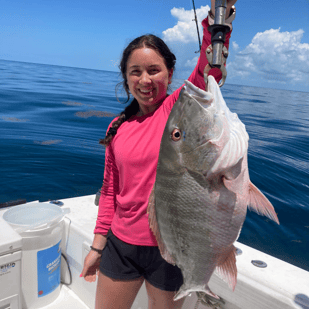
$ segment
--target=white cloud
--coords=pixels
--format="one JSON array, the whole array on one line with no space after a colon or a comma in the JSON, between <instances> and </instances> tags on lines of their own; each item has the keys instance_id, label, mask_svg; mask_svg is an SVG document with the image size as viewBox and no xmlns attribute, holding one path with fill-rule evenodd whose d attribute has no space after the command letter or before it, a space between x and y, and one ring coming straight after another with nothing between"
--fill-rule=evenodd
<instances>
[{"instance_id":1,"label":"white cloud","mask_svg":"<svg viewBox=\"0 0 309 309\"><path fill-rule=\"evenodd\" d=\"M266 86L267 83L287 84L302 85L306 87L309 85L309 43L301 43L304 31L301 29L297 31L285 32L281 32L280 29L272 29L257 33L252 39L251 43L241 50L240 46L235 41L231 41L230 56L227 61L227 69L228 77L227 82L241 83L245 81L250 84ZM177 57L176 72L176 78L187 78L191 73L197 61L196 52L198 48L198 41L195 22L193 21L194 15L193 10L186 10L183 8L172 8L171 13L177 20L175 26L164 31L162 38L170 47ZM202 37L202 30L201 21L206 18L210 7L208 6L202 6L196 10L199 23L200 36Z\"/></svg>"},{"instance_id":2,"label":"white cloud","mask_svg":"<svg viewBox=\"0 0 309 309\"><path fill-rule=\"evenodd\" d=\"M233 40L232 45L233 48L236 52L239 48L239 45L234 41Z\"/></svg>"},{"instance_id":3,"label":"white cloud","mask_svg":"<svg viewBox=\"0 0 309 309\"><path fill-rule=\"evenodd\" d=\"M185 10L184 8L176 8L174 7L171 11L172 16L178 19L177 24L172 28L166 29L168 30L163 31L163 40L168 43L173 42L180 42L185 43L196 42L197 38L197 34L196 25L194 21L193 22L194 17L194 13L193 9L189 10ZM206 18L209 10L211 8L207 5L196 9L196 14L197 16L200 35L202 35L202 30L201 21Z\"/></svg>"},{"instance_id":4,"label":"white cloud","mask_svg":"<svg viewBox=\"0 0 309 309\"><path fill-rule=\"evenodd\" d=\"M192 59L188 59L185 64L185 68L186 67L192 68L191 69L195 67L197 63L199 57L197 56L196 56Z\"/></svg>"},{"instance_id":5,"label":"white cloud","mask_svg":"<svg viewBox=\"0 0 309 309\"><path fill-rule=\"evenodd\" d=\"M110 60L111 62L110 66L115 67L113 68L118 68L120 64L120 60Z\"/></svg>"},{"instance_id":6,"label":"white cloud","mask_svg":"<svg viewBox=\"0 0 309 309\"><path fill-rule=\"evenodd\" d=\"M267 30L265 32L256 34L249 45L243 50L238 52L235 56L235 61L228 64L228 73L232 76L248 77L252 73L261 77L269 82L290 83L296 83L309 84L309 44L301 42L304 31L301 29L297 31L285 32L280 32L280 28Z\"/></svg>"},{"instance_id":7,"label":"white cloud","mask_svg":"<svg viewBox=\"0 0 309 309\"><path fill-rule=\"evenodd\" d=\"M188 78L197 62L198 57L196 52L199 48L198 38L195 21L193 21L194 17L194 10L186 10L183 8L172 8L171 13L176 19L176 25L173 27L163 31L162 39L167 43L176 56L177 60L175 73L173 78ZM208 5L196 8L196 12L201 40L203 28L201 24L202 20L206 18L209 10L210 9Z\"/></svg>"}]
</instances>

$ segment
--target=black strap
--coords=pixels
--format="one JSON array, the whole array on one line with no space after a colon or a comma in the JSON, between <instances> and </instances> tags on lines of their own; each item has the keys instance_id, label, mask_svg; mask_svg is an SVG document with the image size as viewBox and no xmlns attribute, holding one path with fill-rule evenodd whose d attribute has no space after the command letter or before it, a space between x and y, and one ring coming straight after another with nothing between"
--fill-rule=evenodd
<instances>
[{"instance_id":1,"label":"black strap","mask_svg":"<svg viewBox=\"0 0 309 309\"><path fill-rule=\"evenodd\" d=\"M92 250L102 255L103 250L98 250L100 249L95 248L92 246L90 246L91 250Z\"/></svg>"}]
</instances>

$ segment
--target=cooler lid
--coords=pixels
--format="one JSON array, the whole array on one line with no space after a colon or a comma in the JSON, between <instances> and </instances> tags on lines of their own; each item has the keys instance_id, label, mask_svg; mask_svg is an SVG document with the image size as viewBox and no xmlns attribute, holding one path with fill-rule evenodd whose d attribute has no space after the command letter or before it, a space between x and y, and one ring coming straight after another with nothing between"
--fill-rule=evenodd
<instances>
[{"instance_id":1,"label":"cooler lid","mask_svg":"<svg viewBox=\"0 0 309 309\"><path fill-rule=\"evenodd\" d=\"M12 252L16 251L21 250L22 244L22 238L0 215L0 256L6 253Z\"/></svg>"}]
</instances>

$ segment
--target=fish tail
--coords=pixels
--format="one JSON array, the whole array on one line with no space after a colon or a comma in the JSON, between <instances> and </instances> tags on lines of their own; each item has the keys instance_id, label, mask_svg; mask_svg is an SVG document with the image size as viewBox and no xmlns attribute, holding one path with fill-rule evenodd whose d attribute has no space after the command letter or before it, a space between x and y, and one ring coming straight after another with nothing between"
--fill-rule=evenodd
<instances>
[{"instance_id":1,"label":"fish tail","mask_svg":"<svg viewBox=\"0 0 309 309\"><path fill-rule=\"evenodd\" d=\"M218 296L210 290L209 286L206 284L204 288L198 290L190 288L185 288L184 285L182 285L177 293L174 297L174 301L176 301L188 295L193 292L202 292L214 299L220 300L220 297Z\"/></svg>"},{"instance_id":2,"label":"fish tail","mask_svg":"<svg viewBox=\"0 0 309 309\"><path fill-rule=\"evenodd\" d=\"M254 211L260 215L263 215L274 221L279 225L279 221L276 213L273 206L261 191L254 185L250 182L249 187L249 203L248 207L249 209Z\"/></svg>"}]
</instances>

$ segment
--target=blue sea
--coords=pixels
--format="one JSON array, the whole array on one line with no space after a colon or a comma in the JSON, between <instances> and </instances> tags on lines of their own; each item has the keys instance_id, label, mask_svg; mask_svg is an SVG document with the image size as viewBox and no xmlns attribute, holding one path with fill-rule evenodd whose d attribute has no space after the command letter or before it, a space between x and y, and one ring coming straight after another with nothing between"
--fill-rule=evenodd
<instances>
[{"instance_id":1,"label":"blue sea","mask_svg":"<svg viewBox=\"0 0 309 309\"><path fill-rule=\"evenodd\" d=\"M0 60L0 203L20 199L44 201L95 194L102 185L105 150L97 141L105 136L107 126L116 114L121 112L125 106L117 101L115 95L115 85L120 81L118 73L105 71L36 64ZM226 84L222 89L223 96L232 112L236 112L245 125L250 137L248 157L251 181L267 196L274 206L280 221L280 226L263 217L249 211L239 239L243 243L309 271L309 93L244 86L238 86ZM179 80L174 80L171 89L175 89L183 83ZM120 92L119 98L125 100Z\"/></svg>"}]
</instances>

